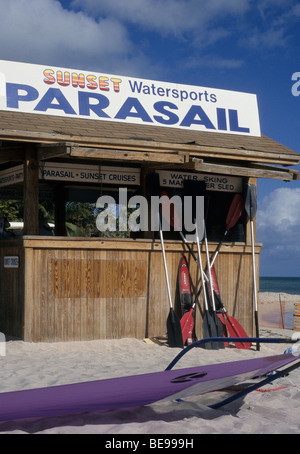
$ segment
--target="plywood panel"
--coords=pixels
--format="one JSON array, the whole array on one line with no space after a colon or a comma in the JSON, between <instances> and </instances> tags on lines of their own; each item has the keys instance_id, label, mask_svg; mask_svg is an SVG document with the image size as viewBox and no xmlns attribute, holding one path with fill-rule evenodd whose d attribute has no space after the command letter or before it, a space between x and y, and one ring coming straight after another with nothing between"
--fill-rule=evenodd
<instances>
[{"instance_id":1,"label":"plywood panel","mask_svg":"<svg viewBox=\"0 0 300 454\"><path fill-rule=\"evenodd\" d=\"M7 336L23 337L24 313L24 305L18 303L24 299L24 251L17 247L0 248L0 327L0 331ZM19 268L4 268L4 256L19 256Z\"/></svg>"}]
</instances>

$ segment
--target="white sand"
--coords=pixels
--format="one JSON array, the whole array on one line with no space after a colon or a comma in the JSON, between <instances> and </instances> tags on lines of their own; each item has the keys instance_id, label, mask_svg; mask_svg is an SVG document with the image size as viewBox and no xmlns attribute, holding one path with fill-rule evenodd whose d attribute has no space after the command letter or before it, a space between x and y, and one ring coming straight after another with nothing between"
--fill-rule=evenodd
<instances>
[{"instance_id":1,"label":"white sand","mask_svg":"<svg viewBox=\"0 0 300 454\"><path fill-rule=\"evenodd\" d=\"M0 433L21 434L25 433L76 434L184 434L251 434L257 433L274 434L291 433L295 434L300 432L300 368L287 376L265 387L269 392L254 391L244 398L218 410L209 409L207 405L228 396L229 392L217 392L188 398L183 402L174 401L154 404L145 407L83 414L0 423ZM164 370L180 350L154 344L148 344L141 340L127 339L117 340L105 340L82 342L56 343L25 343L21 341L9 341L6 345L6 357L0 357L0 392L95 380ZM259 353L253 345L252 350L239 350L233 347L222 350L214 350L194 349L177 364L178 368L266 356L283 352L287 346L283 344L263 344ZM261 337L290 337L293 332L289 330L278 330L261 328Z\"/></svg>"}]
</instances>

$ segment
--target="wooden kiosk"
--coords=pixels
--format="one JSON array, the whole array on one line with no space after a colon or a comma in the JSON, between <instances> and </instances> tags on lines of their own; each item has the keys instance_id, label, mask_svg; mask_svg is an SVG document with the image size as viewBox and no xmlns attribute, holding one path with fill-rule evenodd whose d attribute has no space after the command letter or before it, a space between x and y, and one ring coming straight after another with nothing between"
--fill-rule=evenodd
<instances>
[{"instance_id":1,"label":"wooden kiosk","mask_svg":"<svg viewBox=\"0 0 300 454\"><path fill-rule=\"evenodd\" d=\"M148 172L159 172L161 185L171 196L182 188L182 181L187 178L205 181L209 200L207 218L210 255L214 252L224 232L226 212L234 194L242 191L246 182L256 183L257 178L273 178L287 181L298 179L298 173L286 167L299 164L299 155L293 151L267 137L160 126L105 119L77 118L54 113L54 108L48 112L25 112L20 108L8 108L0 104L0 198L24 199L24 234L3 237L0 242L0 331L9 336L14 336L30 342L46 342L131 337L140 338L165 335L169 308L160 241L153 232L137 232L125 238L105 237L73 237L65 235L65 202L83 200L94 204L99 196L126 187L130 194L149 196L146 183ZM228 236L227 242L223 244L215 264L223 302L229 313L238 319L250 336L254 333L252 267L249 221L244 213L238 224ZM201 283L199 270L179 236L174 233L166 236L165 246L173 301L177 301L177 278L179 262L183 252L187 257L195 293ZM43 196L55 200L55 234L51 236L39 234L38 208ZM202 298L196 312L195 330L197 338L202 338L201 310L203 303ZM260 244L255 245L258 282ZM204 248L202 261L206 263Z\"/></svg>"}]
</instances>

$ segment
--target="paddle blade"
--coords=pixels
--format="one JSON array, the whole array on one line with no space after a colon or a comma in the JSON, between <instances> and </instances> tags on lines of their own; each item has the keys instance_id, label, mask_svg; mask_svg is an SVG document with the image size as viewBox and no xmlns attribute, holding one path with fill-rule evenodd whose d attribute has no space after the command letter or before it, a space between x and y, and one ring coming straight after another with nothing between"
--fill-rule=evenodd
<instances>
[{"instance_id":1,"label":"paddle blade","mask_svg":"<svg viewBox=\"0 0 300 454\"><path fill-rule=\"evenodd\" d=\"M244 201L242 195L237 193L234 197L232 201L227 215L226 222L226 226L227 230L231 229L237 222L241 216L244 209Z\"/></svg>"},{"instance_id":2,"label":"paddle blade","mask_svg":"<svg viewBox=\"0 0 300 454\"><path fill-rule=\"evenodd\" d=\"M236 319L228 314L224 306L220 296L219 286L218 285L215 269L216 268L212 267L211 272L215 297L215 301L216 309L220 313L217 313L219 319L223 325L223 333L224 331L224 322L230 337L249 337L244 329ZM251 347L251 343L240 343L236 342L235 344L236 348L241 349L248 349Z\"/></svg>"},{"instance_id":3,"label":"paddle blade","mask_svg":"<svg viewBox=\"0 0 300 454\"><path fill-rule=\"evenodd\" d=\"M257 210L257 199L256 186L253 184L249 184L249 183L245 185L245 210L251 222L254 218Z\"/></svg>"},{"instance_id":4,"label":"paddle blade","mask_svg":"<svg viewBox=\"0 0 300 454\"><path fill-rule=\"evenodd\" d=\"M167 333L169 346L173 348L183 348L184 346L182 334L180 321L178 317L172 308L170 308L170 311L167 320Z\"/></svg>"},{"instance_id":5,"label":"paddle blade","mask_svg":"<svg viewBox=\"0 0 300 454\"><path fill-rule=\"evenodd\" d=\"M206 310L203 319L203 338L205 338L218 337L217 333L216 324L212 316L209 312L210 311ZM204 344L205 349L209 349L209 350L213 349L215 350L219 349L219 344L216 342L208 342Z\"/></svg>"},{"instance_id":6,"label":"paddle blade","mask_svg":"<svg viewBox=\"0 0 300 454\"><path fill-rule=\"evenodd\" d=\"M189 311L184 314L180 321L181 329L182 333L183 343L184 343L184 345L188 338L192 338L192 334L194 327L194 310L192 307Z\"/></svg>"},{"instance_id":7,"label":"paddle blade","mask_svg":"<svg viewBox=\"0 0 300 454\"><path fill-rule=\"evenodd\" d=\"M231 316L226 313L226 326L230 337L234 337L245 338L249 337L242 326L240 324L235 318ZM251 347L251 343L245 342L234 342L236 348L241 349L248 349Z\"/></svg>"},{"instance_id":8,"label":"paddle blade","mask_svg":"<svg viewBox=\"0 0 300 454\"><path fill-rule=\"evenodd\" d=\"M225 314L223 312L221 313L217 313L217 317L218 317L222 325L223 329L223 337L228 337L227 330ZM228 342L225 342L223 343L224 347L228 347Z\"/></svg>"},{"instance_id":9,"label":"paddle blade","mask_svg":"<svg viewBox=\"0 0 300 454\"><path fill-rule=\"evenodd\" d=\"M225 336L224 335L223 325L221 321L217 315L215 311L213 314L213 317L216 328L217 334L217 337L221 338ZM218 348L222 348L221 349L225 348L225 346L224 342L221 342L218 344Z\"/></svg>"},{"instance_id":10,"label":"paddle blade","mask_svg":"<svg viewBox=\"0 0 300 454\"><path fill-rule=\"evenodd\" d=\"M184 256L180 259L179 270L178 279L180 298L182 314L184 314L190 310L192 306L192 300L191 287L190 276L188 267L187 262Z\"/></svg>"}]
</instances>

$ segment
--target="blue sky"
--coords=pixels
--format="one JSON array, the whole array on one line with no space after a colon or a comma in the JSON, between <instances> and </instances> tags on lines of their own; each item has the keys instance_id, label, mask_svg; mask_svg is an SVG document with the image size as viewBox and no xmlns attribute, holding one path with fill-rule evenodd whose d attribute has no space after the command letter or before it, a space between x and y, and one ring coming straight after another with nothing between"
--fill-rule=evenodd
<instances>
[{"instance_id":1,"label":"blue sky","mask_svg":"<svg viewBox=\"0 0 300 454\"><path fill-rule=\"evenodd\" d=\"M299 126L300 96L292 96L292 75L300 70L300 2L292 0L109 0L0 0L1 14L0 43L0 59L90 70L106 73L253 93L257 93L262 133L300 153L300 130ZM300 182L287 183L271 180L259 180L258 193L258 214L257 239L264 243L259 274L277 276L300 276Z\"/></svg>"}]
</instances>

